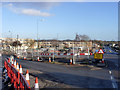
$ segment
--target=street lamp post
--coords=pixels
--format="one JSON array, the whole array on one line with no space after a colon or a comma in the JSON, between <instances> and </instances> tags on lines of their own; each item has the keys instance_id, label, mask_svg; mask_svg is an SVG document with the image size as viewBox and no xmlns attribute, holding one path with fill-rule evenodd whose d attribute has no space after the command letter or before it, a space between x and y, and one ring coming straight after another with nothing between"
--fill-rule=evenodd
<instances>
[{"instance_id":1,"label":"street lamp post","mask_svg":"<svg viewBox=\"0 0 120 90\"><path fill-rule=\"evenodd\" d=\"M75 55L74 50L74 40L73 42L73 64L75 64L75 60L74 53Z\"/></svg>"},{"instance_id":2,"label":"street lamp post","mask_svg":"<svg viewBox=\"0 0 120 90\"><path fill-rule=\"evenodd\" d=\"M44 21L44 19L39 19L41 20L37 19L37 53L38 51L39 46L38 39L38 34L39 36L38 27L39 21ZM39 54L38 53L38 55L39 55Z\"/></svg>"}]
</instances>

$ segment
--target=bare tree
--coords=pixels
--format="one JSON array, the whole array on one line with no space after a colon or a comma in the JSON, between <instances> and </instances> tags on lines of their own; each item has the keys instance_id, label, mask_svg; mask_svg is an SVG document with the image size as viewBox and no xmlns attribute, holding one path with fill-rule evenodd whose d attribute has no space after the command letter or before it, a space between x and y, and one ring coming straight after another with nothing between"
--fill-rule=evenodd
<instances>
[{"instance_id":1,"label":"bare tree","mask_svg":"<svg viewBox=\"0 0 120 90\"><path fill-rule=\"evenodd\" d=\"M80 40L85 40L86 41L90 40L90 37L87 35L79 35Z\"/></svg>"},{"instance_id":2,"label":"bare tree","mask_svg":"<svg viewBox=\"0 0 120 90\"><path fill-rule=\"evenodd\" d=\"M10 44L12 47L15 47L15 51L16 51L16 47L21 46L22 46L22 42L21 44L20 41L15 41Z\"/></svg>"},{"instance_id":3,"label":"bare tree","mask_svg":"<svg viewBox=\"0 0 120 90\"><path fill-rule=\"evenodd\" d=\"M25 42L26 40L26 45L30 48L32 48L34 45L35 41L32 39L26 39Z\"/></svg>"}]
</instances>

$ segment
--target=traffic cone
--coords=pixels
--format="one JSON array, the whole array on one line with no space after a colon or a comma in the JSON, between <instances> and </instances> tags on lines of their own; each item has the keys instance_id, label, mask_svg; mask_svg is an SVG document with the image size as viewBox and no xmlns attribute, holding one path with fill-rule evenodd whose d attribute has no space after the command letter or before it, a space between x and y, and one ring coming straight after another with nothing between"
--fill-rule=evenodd
<instances>
[{"instance_id":1,"label":"traffic cone","mask_svg":"<svg viewBox=\"0 0 120 90\"><path fill-rule=\"evenodd\" d=\"M19 71L22 75L23 73L21 64L20 67Z\"/></svg>"},{"instance_id":2,"label":"traffic cone","mask_svg":"<svg viewBox=\"0 0 120 90\"><path fill-rule=\"evenodd\" d=\"M30 86L29 76L29 73L27 69L26 74L26 80Z\"/></svg>"},{"instance_id":3,"label":"traffic cone","mask_svg":"<svg viewBox=\"0 0 120 90\"><path fill-rule=\"evenodd\" d=\"M24 60L26 60L26 57L24 57Z\"/></svg>"},{"instance_id":4,"label":"traffic cone","mask_svg":"<svg viewBox=\"0 0 120 90\"><path fill-rule=\"evenodd\" d=\"M49 56L49 62L51 62L51 58Z\"/></svg>"},{"instance_id":5,"label":"traffic cone","mask_svg":"<svg viewBox=\"0 0 120 90\"><path fill-rule=\"evenodd\" d=\"M14 62L14 66L16 69L16 59Z\"/></svg>"},{"instance_id":6,"label":"traffic cone","mask_svg":"<svg viewBox=\"0 0 120 90\"><path fill-rule=\"evenodd\" d=\"M70 65L72 65L72 59L70 59Z\"/></svg>"},{"instance_id":7,"label":"traffic cone","mask_svg":"<svg viewBox=\"0 0 120 90\"><path fill-rule=\"evenodd\" d=\"M17 62L17 69L19 72L19 66Z\"/></svg>"},{"instance_id":8,"label":"traffic cone","mask_svg":"<svg viewBox=\"0 0 120 90\"><path fill-rule=\"evenodd\" d=\"M35 83L34 89L35 87L35 89L39 89L38 78L36 76Z\"/></svg>"},{"instance_id":9,"label":"traffic cone","mask_svg":"<svg viewBox=\"0 0 120 90\"><path fill-rule=\"evenodd\" d=\"M37 59L39 62L39 57Z\"/></svg>"},{"instance_id":10,"label":"traffic cone","mask_svg":"<svg viewBox=\"0 0 120 90\"><path fill-rule=\"evenodd\" d=\"M8 62L10 63L10 58L8 58Z\"/></svg>"}]
</instances>

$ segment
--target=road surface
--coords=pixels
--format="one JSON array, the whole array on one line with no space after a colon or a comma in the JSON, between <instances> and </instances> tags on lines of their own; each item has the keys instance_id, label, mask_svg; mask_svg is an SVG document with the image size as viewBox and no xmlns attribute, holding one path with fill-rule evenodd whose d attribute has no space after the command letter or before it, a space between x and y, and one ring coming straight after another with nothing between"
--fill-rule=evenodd
<instances>
[{"instance_id":1,"label":"road surface","mask_svg":"<svg viewBox=\"0 0 120 90\"><path fill-rule=\"evenodd\" d=\"M117 88L118 86L119 81L118 80L119 76L116 74L118 74L118 70L116 65L118 60L116 55L111 56L111 54L105 56L105 59L108 63L108 67L97 67L90 65L65 65L55 64L40 62L34 61L22 60L16 59L19 64L21 64L24 69L28 69L29 70L31 74L30 75L36 76L40 79L41 79L41 75L46 75L47 79L50 81L55 82L60 84L64 84L63 88L64 87L65 85L71 88L71 87L74 88ZM62 88L62 87L58 85L57 87ZM5 57L6 56L3 56L3 61ZM35 72L40 72L39 71L43 73L37 73ZM49 85L48 88L50 87ZM112 61L112 65L111 63ZM44 78L43 76L42 78Z\"/></svg>"}]
</instances>

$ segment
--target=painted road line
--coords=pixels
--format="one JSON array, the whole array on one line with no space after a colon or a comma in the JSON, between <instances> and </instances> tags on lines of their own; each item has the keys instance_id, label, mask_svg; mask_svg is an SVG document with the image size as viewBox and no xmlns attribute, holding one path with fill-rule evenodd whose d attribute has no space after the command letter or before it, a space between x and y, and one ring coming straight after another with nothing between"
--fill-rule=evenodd
<instances>
[{"instance_id":1,"label":"painted road line","mask_svg":"<svg viewBox=\"0 0 120 90\"><path fill-rule=\"evenodd\" d=\"M113 88L118 88L116 81L112 74L112 71L110 69L109 72L112 83Z\"/></svg>"},{"instance_id":2,"label":"painted road line","mask_svg":"<svg viewBox=\"0 0 120 90\"><path fill-rule=\"evenodd\" d=\"M111 73L113 72L109 71L110 74L113 74Z\"/></svg>"},{"instance_id":3,"label":"painted road line","mask_svg":"<svg viewBox=\"0 0 120 90\"><path fill-rule=\"evenodd\" d=\"M113 82L112 85L114 89L115 87L114 83Z\"/></svg>"},{"instance_id":4,"label":"painted road line","mask_svg":"<svg viewBox=\"0 0 120 90\"><path fill-rule=\"evenodd\" d=\"M111 75L110 79L111 78L113 88L118 88L117 84L113 76Z\"/></svg>"},{"instance_id":5,"label":"painted road line","mask_svg":"<svg viewBox=\"0 0 120 90\"><path fill-rule=\"evenodd\" d=\"M113 80L113 77L111 75L111 80Z\"/></svg>"}]
</instances>

